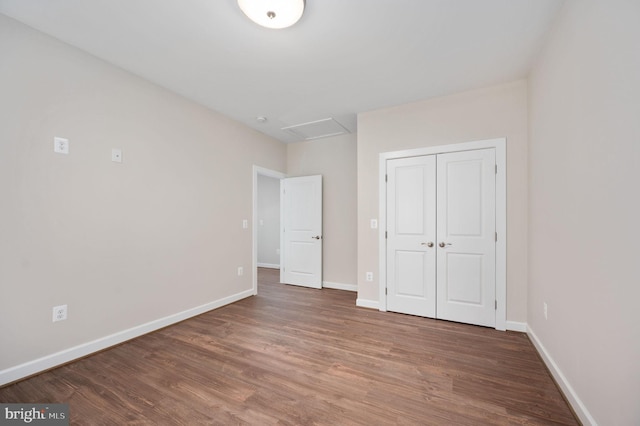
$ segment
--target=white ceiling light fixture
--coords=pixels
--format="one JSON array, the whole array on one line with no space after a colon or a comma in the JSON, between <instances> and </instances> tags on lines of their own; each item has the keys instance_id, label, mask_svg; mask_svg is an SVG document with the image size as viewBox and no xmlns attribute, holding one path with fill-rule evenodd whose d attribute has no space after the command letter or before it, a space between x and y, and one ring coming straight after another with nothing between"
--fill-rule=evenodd
<instances>
[{"instance_id":1,"label":"white ceiling light fixture","mask_svg":"<svg viewBox=\"0 0 640 426\"><path fill-rule=\"evenodd\" d=\"M293 25L301 18L304 11L305 4L305 0L237 0L239 6L243 13L253 21L258 24L265 27L275 29L280 29L289 27Z\"/></svg>"}]
</instances>

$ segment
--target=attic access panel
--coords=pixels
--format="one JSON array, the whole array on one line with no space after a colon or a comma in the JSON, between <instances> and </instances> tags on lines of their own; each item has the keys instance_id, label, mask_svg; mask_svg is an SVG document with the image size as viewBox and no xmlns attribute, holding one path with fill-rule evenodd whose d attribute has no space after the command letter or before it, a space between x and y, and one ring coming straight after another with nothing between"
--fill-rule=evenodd
<instances>
[{"instance_id":1,"label":"attic access panel","mask_svg":"<svg viewBox=\"0 0 640 426\"><path fill-rule=\"evenodd\" d=\"M319 120L295 125L285 127L280 129L304 140L310 140L333 136L350 133L347 129L338 122L332 118L328 118Z\"/></svg>"}]
</instances>

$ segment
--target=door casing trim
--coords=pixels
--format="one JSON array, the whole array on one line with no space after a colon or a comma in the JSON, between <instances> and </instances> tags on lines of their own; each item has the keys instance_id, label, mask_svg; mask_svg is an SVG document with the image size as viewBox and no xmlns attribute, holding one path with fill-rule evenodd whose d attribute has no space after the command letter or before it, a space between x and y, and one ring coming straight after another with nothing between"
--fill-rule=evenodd
<instances>
[{"instance_id":1,"label":"door casing trim","mask_svg":"<svg viewBox=\"0 0 640 426\"><path fill-rule=\"evenodd\" d=\"M378 274L379 280L379 311L387 311L386 280L386 243L385 232L387 228L386 217L386 160L473 150L494 148L497 168L496 179L496 231L498 237L496 243L496 323L495 328L502 331L506 331L506 240L507 234L506 215L506 138L492 139L445 145L381 153L379 155L379 270Z\"/></svg>"}]
</instances>

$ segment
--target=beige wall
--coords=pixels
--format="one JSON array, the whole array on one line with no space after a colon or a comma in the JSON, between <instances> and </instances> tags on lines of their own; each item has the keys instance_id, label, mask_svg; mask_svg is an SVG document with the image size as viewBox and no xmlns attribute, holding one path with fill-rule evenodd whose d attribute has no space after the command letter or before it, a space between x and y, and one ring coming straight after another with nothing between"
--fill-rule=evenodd
<instances>
[{"instance_id":1,"label":"beige wall","mask_svg":"<svg viewBox=\"0 0 640 426\"><path fill-rule=\"evenodd\" d=\"M320 174L323 176L323 281L355 286L356 282L357 243L356 224L356 135L349 134L287 145L287 176L296 176Z\"/></svg>"},{"instance_id":2,"label":"beige wall","mask_svg":"<svg viewBox=\"0 0 640 426\"><path fill-rule=\"evenodd\" d=\"M567 2L554 30L533 71L530 81L530 195L528 324L595 421L601 425L623 425L640 424L640 311L636 303L640 298L639 240L640 241L640 4L636 1L608 1L583 0ZM548 304L548 320L543 317L543 302Z\"/></svg>"},{"instance_id":3,"label":"beige wall","mask_svg":"<svg viewBox=\"0 0 640 426\"><path fill-rule=\"evenodd\" d=\"M378 303L378 232L370 228L370 219L378 217L378 178L379 154L385 152L504 137L507 141L507 321L526 322L526 291L527 269L526 251L527 239L527 87L525 81L513 83L361 114L358 117L358 300ZM374 282L365 282L365 274L368 270L374 272Z\"/></svg>"},{"instance_id":4,"label":"beige wall","mask_svg":"<svg viewBox=\"0 0 640 426\"><path fill-rule=\"evenodd\" d=\"M284 145L226 118L0 15L0 176L1 188L0 227L0 370L163 317L252 289L251 273L237 277L237 266L251 267L251 230L242 229L242 219L252 218L252 164L284 171L287 153ZM69 156L53 153L53 136L67 137L71 143ZM68 321L52 323L52 306L68 303ZM111 148L123 149L123 164L110 162Z\"/></svg>"}]
</instances>

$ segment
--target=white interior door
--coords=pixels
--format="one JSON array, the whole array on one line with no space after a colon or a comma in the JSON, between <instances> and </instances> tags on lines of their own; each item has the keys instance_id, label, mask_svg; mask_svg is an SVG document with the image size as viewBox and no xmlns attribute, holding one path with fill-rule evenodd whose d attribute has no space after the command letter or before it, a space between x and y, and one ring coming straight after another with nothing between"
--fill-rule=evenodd
<instances>
[{"instance_id":1,"label":"white interior door","mask_svg":"<svg viewBox=\"0 0 640 426\"><path fill-rule=\"evenodd\" d=\"M495 236L496 226L495 149L484 149L387 160L387 198L386 281L387 285L386 308L391 311L493 327L496 323L495 308L496 269Z\"/></svg>"},{"instance_id":2,"label":"white interior door","mask_svg":"<svg viewBox=\"0 0 640 426\"><path fill-rule=\"evenodd\" d=\"M437 317L444 319L480 325L494 327L496 303L495 294L495 238L496 234L495 195L495 151L491 149L441 154L437 155L437 238L438 242L437 259Z\"/></svg>"},{"instance_id":3,"label":"white interior door","mask_svg":"<svg viewBox=\"0 0 640 426\"><path fill-rule=\"evenodd\" d=\"M387 186L388 207L387 216L387 309L391 311L429 317L436 317L435 283L436 273L436 156L430 156L389 160L387 166L388 179Z\"/></svg>"},{"instance_id":4,"label":"white interior door","mask_svg":"<svg viewBox=\"0 0 640 426\"><path fill-rule=\"evenodd\" d=\"M308 287L322 288L322 175L281 179L281 186L283 201L283 216L282 220L283 236L281 270L281 282Z\"/></svg>"}]
</instances>

